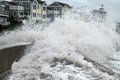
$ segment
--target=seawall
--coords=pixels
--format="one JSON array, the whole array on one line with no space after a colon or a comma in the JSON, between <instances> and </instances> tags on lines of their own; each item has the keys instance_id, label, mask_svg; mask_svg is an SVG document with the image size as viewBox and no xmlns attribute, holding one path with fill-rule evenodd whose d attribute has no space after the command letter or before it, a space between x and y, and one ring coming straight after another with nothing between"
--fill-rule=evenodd
<instances>
[{"instance_id":1,"label":"seawall","mask_svg":"<svg viewBox=\"0 0 120 80\"><path fill-rule=\"evenodd\" d=\"M22 56L24 54L25 48L28 46L24 44L25 45L21 45L9 47L1 49L0 50L0 80L5 80L5 77L9 74L11 73L11 67L14 61L18 61Z\"/></svg>"}]
</instances>

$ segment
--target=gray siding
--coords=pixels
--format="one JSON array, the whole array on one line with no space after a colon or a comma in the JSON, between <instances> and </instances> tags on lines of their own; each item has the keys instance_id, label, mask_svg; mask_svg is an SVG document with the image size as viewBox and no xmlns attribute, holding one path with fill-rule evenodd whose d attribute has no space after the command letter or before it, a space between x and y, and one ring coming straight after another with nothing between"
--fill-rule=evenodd
<instances>
[{"instance_id":1,"label":"gray siding","mask_svg":"<svg viewBox=\"0 0 120 80\"><path fill-rule=\"evenodd\" d=\"M30 1L20 1L18 0L18 1L12 1L18 5L20 5L24 7L24 13L25 15L31 15L31 2ZM19 1L19 2L18 1Z\"/></svg>"}]
</instances>

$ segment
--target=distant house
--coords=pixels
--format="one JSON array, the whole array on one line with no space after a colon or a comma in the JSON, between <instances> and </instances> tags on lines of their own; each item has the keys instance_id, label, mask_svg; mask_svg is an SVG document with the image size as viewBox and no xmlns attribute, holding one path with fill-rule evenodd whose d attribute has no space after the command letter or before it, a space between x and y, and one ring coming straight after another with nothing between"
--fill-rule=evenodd
<instances>
[{"instance_id":1,"label":"distant house","mask_svg":"<svg viewBox=\"0 0 120 80\"><path fill-rule=\"evenodd\" d=\"M66 12L72 9L72 7L68 4L60 2L55 2L51 4L47 7L48 11L48 17L54 19L54 18L62 15Z\"/></svg>"},{"instance_id":2,"label":"distant house","mask_svg":"<svg viewBox=\"0 0 120 80\"><path fill-rule=\"evenodd\" d=\"M96 17L103 19L105 19L107 14L107 13L103 7L104 7L102 4L101 6L98 10L96 9L92 10L92 13L95 18L98 18Z\"/></svg>"},{"instance_id":3,"label":"distant house","mask_svg":"<svg viewBox=\"0 0 120 80\"><path fill-rule=\"evenodd\" d=\"M24 13L27 17L28 16L33 20L37 21L41 21L47 16L46 12L47 14L47 5L45 1L37 0L13 0L12 2L16 3L16 4L24 7Z\"/></svg>"}]
</instances>

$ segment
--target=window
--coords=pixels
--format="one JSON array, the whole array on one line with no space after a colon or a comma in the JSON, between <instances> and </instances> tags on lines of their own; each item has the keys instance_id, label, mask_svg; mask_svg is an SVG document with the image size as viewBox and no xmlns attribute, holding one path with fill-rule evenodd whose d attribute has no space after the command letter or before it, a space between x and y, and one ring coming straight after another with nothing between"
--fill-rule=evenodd
<instances>
[{"instance_id":1,"label":"window","mask_svg":"<svg viewBox=\"0 0 120 80\"><path fill-rule=\"evenodd\" d=\"M46 7L43 7L43 10L46 11Z\"/></svg>"},{"instance_id":2,"label":"window","mask_svg":"<svg viewBox=\"0 0 120 80\"><path fill-rule=\"evenodd\" d=\"M15 12L13 12L13 16L16 16L18 14Z\"/></svg>"},{"instance_id":3,"label":"window","mask_svg":"<svg viewBox=\"0 0 120 80\"><path fill-rule=\"evenodd\" d=\"M61 8L57 8L58 11L61 11Z\"/></svg>"},{"instance_id":4,"label":"window","mask_svg":"<svg viewBox=\"0 0 120 80\"><path fill-rule=\"evenodd\" d=\"M36 5L33 5L33 9L36 9Z\"/></svg>"},{"instance_id":5,"label":"window","mask_svg":"<svg viewBox=\"0 0 120 80\"><path fill-rule=\"evenodd\" d=\"M29 12L26 12L26 15L30 15Z\"/></svg>"},{"instance_id":6,"label":"window","mask_svg":"<svg viewBox=\"0 0 120 80\"><path fill-rule=\"evenodd\" d=\"M26 7L28 10L29 8L29 4L27 2Z\"/></svg>"},{"instance_id":7,"label":"window","mask_svg":"<svg viewBox=\"0 0 120 80\"><path fill-rule=\"evenodd\" d=\"M57 10L57 8L54 8L54 10Z\"/></svg>"},{"instance_id":8,"label":"window","mask_svg":"<svg viewBox=\"0 0 120 80\"><path fill-rule=\"evenodd\" d=\"M3 11L4 11L4 7L2 6L0 6L0 10Z\"/></svg>"},{"instance_id":9,"label":"window","mask_svg":"<svg viewBox=\"0 0 120 80\"><path fill-rule=\"evenodd\" d=\"M33 13L33 17L36 17L36 13Z\"/></svg>"},{"instance_id":10,"label":"window","mask_svg":"<svg viewBox=\"0 0 120 80\"><path fill-rule=\"evenodd\" d=\"M3 21L2 17L1 19L0 17L0 23L4 22Z\"/></svg>"},{"instance_id":11,"label":"window","mask_svg":"<svg viewBox=\"0 0 120 80\"><path fill-rule=\"evenodd\" d=\"M38 4L38 8L39 10L39 6Z\"/></svg>"},{"instance_id":12,"label":"window","mask_svg":"<svg viewBox=\"0 0 120 80\"><path fill-rule=\"evenodd\" d=\"M21 3L19 3L19 6L23 6L23 4Z\"/></svg>"},{"instance_id":13,"label":"window","mask_svg":"<svg viewBox=\"0 0 120 80\"><path fill-rule=\"evenodd\" d=\"M43 15L43 18L46 18L46 15Z\"/></svg>"},{"instance_id":14,"label":"window","mask_svg":"<svg viewBox=\"0 0 120 80\"><path fill-rule=\"evenodd\" d=\"M22 12L18 13L21 15L24 15L24 13Z\"/></svg>"}]
</instances>

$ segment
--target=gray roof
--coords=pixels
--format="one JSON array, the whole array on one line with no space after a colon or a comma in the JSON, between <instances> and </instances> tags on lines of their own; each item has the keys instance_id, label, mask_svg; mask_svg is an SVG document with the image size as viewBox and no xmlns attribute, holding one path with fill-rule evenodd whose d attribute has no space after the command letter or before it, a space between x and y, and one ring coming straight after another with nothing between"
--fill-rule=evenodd
<instances>
[{"instance_id":1,"label":"gray roof","mask_svg":"<svg viewBox=\"0 0 120 80\"><path fill-rule=\"evenodd\" d=\"M68 6L66 7L71 8L73 7L69 5L69 4L56 1L56 2L53 3L49 5L49 7L52 6L59 6L63 7Z\"/></svg>"},{"instance_id":2,"label":"gray roof","mask_svg":"<svg viewBox=\"0 0 120 80\"><path fill-rule=\"evenodd\" d=\"M37 0L39 4L42 4L47 3L45 1ZM14 1L23 1L21 0L11 0ZM35 0L30 0L28 1L33 2ZM27 1L28 0L26 0L26 1Z\"/></svg>"},{"instance_id":3,"label":"gray roof","mask_svg":"<svg viewBox=\"0 0 120 80\"><path fill-rule=\"evenodd\" d=\"M0 4L3 5L17 5L15 3L7 1L1 1Z\"/></svg>"}]
</instances>

